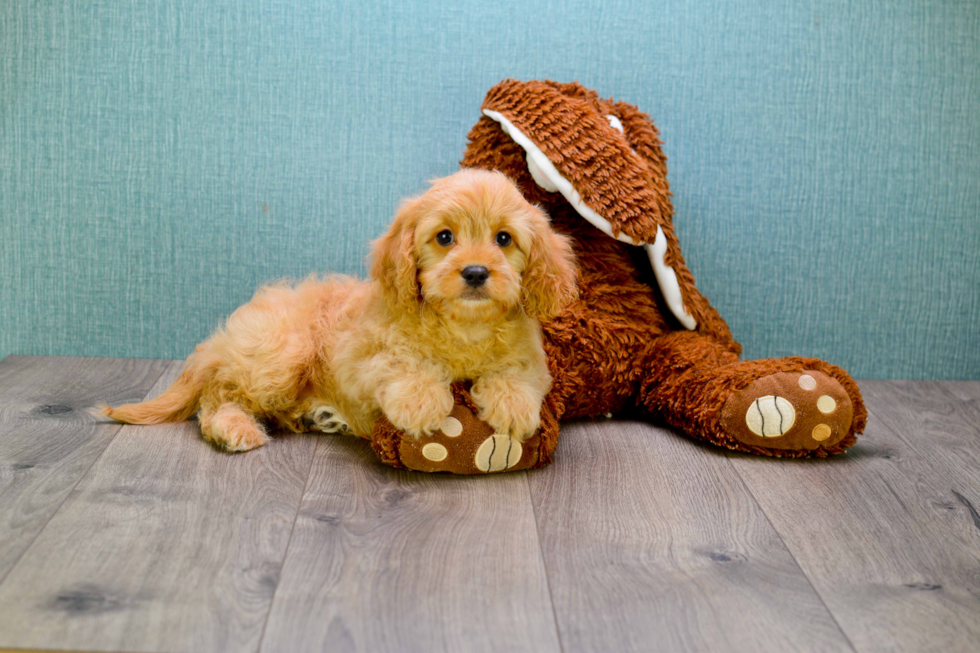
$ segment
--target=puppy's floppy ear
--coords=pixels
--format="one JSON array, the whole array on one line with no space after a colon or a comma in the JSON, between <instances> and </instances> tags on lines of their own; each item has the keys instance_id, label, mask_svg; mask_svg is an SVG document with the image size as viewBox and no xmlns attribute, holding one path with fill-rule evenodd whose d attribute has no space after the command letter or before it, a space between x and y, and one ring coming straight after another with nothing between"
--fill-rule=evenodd
<instances>
[{"instance_id":1,"label":"puppy's floppy ear","mask_svg":"<svg viewBox=\"0 0 980 653\"><path fill-rule=\"evenodd\" d=\"M528 315L540 320L548 320L553 318L578 297L577 278L577 268L570 238L554 233L551 229L545 213L535 206L536 216L531 221L532 230L530 246L527 250L527 262L522 278L522 285L524 289L524 309Z\"/></svg>"},{"instance_id":2,"label":"puppy's floppy ear","mask_svg":"<svg viewBox=\"0 0 980 653\"><path fill-rule=\"evenodd\" d=\"M404 201L387 233L373 242L371 273L371 277L378 281L390 305L404 311L414 311L418 305L420 294L417 278L417 257L414 244L414 233L421 211L422 198L412 198Z\"/></svg>"}]
</instances>

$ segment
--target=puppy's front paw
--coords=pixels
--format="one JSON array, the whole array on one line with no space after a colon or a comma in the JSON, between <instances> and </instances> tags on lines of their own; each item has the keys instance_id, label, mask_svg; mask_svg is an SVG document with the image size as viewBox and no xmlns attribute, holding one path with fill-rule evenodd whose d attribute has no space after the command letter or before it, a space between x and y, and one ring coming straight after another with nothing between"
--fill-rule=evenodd
<instances>
[{"instance_id":1,"label":"puppy's front paw","mask_svg":"<svg viewBox=\"0 0 980 653\"><path fill-rule=\"evenodd\" d=\"M401 383L394 383L385 391L381 408L389 420L395 427L416 438L430 435L438 430L452 411L454 403L452 394L448 386Z\"/></svg>"},{"instance_id":2,"label":"puppy's front paw","mask_svg":"<svg viewBox=\"0 0 980 653\"><path fill-rule=\"evenodd\" d=\"M539 430L542 399L536 393L499 385L483 385L477 383L470 393L479 410L478 418L491 426L497 434L506 434L522 443Z\"/></svg>"}]
</instances>

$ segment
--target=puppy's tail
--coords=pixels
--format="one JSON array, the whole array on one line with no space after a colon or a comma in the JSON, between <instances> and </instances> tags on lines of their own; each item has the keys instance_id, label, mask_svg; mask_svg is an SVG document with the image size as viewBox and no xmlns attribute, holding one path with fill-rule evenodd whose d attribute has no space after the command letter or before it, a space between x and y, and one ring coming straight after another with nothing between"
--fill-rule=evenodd
<instances>
[{"instance_id":1,"label":"puppy's tail","mask_svg":"<svg viewBox=\"0 0 980 653\"><path fill-rule=\"evenodd\" d=\"M153 400L135 404L128 404L113 408L104 403L94 409L94 414L105 416L122 423L133 424L156 424L170 422L180 422L188 419L198 410L200 397L207 378L198 367L188 365L174 382L161 394Z\"/></svg>"}]
</instances>

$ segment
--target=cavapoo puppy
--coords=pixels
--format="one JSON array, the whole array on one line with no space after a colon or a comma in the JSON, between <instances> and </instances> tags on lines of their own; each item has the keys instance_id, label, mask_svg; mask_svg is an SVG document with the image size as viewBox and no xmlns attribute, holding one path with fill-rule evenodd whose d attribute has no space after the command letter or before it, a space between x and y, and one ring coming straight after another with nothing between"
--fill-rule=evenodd
<instances>
[{"instance_id":1,"label":"cavapoo puppy","mask_svg":"<svg viewBox=\"0 0 980 653\"><path fill-rule=\"evenodd\" d=\"M551 318L577 296L574 259L569 240L552 232L544 212L526 201L513 182L501 173L470 169L433 182L426 194L404 202L388 232L374 243L369 281L340 276L265 286L189 357L179 378L155 400L98 411L120 422L139 424L184 421L197 412L203 437L229 451L247 451L268 442L265 424L294 431L344 432L368 438L382 412L394 426L417 438L437 431L454 406L450 382L472 379L471 395L483 421L523 442L539 428L541 404L551 385L538 320Z\"/></svg>"}]
</instances>

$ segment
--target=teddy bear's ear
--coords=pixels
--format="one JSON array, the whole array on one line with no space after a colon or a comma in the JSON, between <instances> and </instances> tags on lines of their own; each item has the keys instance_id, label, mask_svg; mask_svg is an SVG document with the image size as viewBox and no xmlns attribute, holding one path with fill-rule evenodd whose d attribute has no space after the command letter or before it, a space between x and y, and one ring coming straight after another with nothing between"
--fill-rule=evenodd
<instances>
[{"instance_id":1,"label":"teddy bear's ear","mask_svg":"<svg viewBox=\"0 0 980 653\"><path fill-rule=\"evenodd\" d=\"M659 131L648 115L629 103L623 102L615 102L611 99L601 102L609 113L605 116L613 129L620 132L628 143L631 150L644 164L638 171L646 178L647 186L651 193L651 202L649 206L657 216L656 222L661 226L672 223L673 211L667 175L667 161L662 149ZM648 233L646 240L651 240Z\"/></svg>"},{"instance_id":2,"label":"teddy bear's ear","mask_svg":"<svg viewBox=\"0 0 980 653\"><path fill-rule=\"evenodd\" d=\"M563 196L583 217L609 236L636 245L652 243L658 227L668 229L673 213L660 144L652 124L635 108L628 114L629 130L625 129L612 102L601 100L596 93L576 83L562 84L551 82L506 80L490 90L483 104L483 114L498 124L500 130L523 150L522 162L534 183L545 192ZM652 154L659 165L649 166L645 154ZM634 136L642 140L639 151L629 139Z\"/></svg>"},{"instance_id":3,"label":"teddy bear's ear","mask_svg":"<svg viewBox=\"0 0 980 653\"><path fill-rule=\"evenodd\" d=\"M413 311L417 308L420 294L417 277L417 258L414 241L415 228L421 216L422 208L422 198L404 200L388 232L372 243L371 266L371 278L380 284L385 297L390 306L400 311Z\"/></svg>"}]
</instances>

